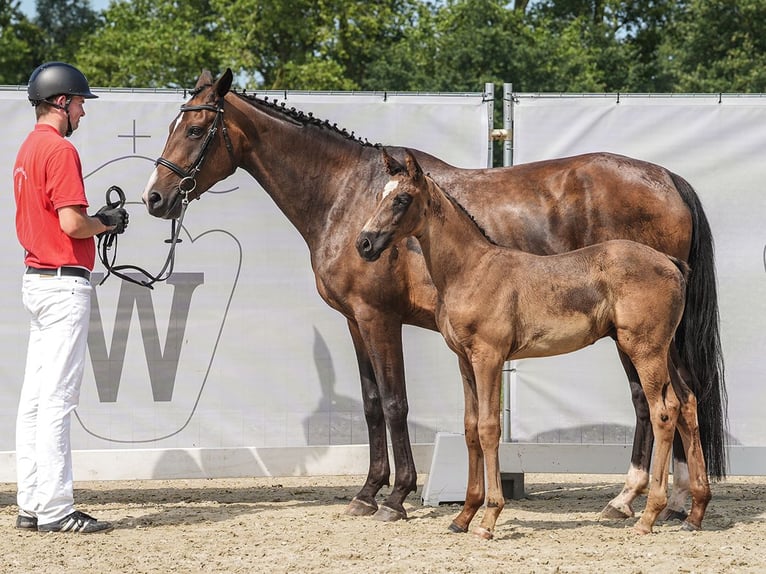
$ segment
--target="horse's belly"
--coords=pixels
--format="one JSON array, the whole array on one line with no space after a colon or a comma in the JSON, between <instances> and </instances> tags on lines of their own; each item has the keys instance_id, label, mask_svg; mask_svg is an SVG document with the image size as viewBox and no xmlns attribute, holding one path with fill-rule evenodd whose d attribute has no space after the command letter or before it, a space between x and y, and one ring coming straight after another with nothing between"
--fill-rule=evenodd
<instances>
[{"instance_id":1,"label":"horse's belly","mask_svg":"<svg viewBox=\"0 0 766 574\"><path fill-rule=\"evenodd\" d=\"M544 324L527 326L523 337L517 339L516 349L511 351L510 359L515 359L554 356L569 353L591 345L606 335L605 331L597 326L591 319L584 317L573 317Z\"/></svg>"}]
</instances>

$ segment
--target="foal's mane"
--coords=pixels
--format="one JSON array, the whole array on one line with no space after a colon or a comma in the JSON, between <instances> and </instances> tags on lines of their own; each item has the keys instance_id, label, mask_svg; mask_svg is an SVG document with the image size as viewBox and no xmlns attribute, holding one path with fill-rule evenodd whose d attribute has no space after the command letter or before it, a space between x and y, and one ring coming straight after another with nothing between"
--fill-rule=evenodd
<instances>
[{"instance_id":1,"label":"foal's mane","mask_svg":"<svg viewBox=\"0 0 766 574\"><path fill-rule=\"evenodd\" d=\"M430 174L425 174L426 181L431 183L430 184L434 187L450 201L456 208L467 216L486 239L493 245L498 245L487 233L485 229L481 226L475 218L457 199L444 189L432 178Z\"/></svg>"}]
</instances>

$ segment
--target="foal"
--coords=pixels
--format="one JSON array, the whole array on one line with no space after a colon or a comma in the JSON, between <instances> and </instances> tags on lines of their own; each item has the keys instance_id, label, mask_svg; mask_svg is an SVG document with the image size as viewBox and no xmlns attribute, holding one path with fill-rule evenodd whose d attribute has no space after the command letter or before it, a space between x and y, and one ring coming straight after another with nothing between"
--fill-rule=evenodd
<instances>
[{"instance_id":1,"label":"foal","mask_svg":"<svg viewBox=\"0 0 766 574\"><path fill-rule=\"evenodd\" d=\"M611 241L559 255L539 256L494 245L459 204L425 175L413 155L407 151L406 167L383 151L384 160L390 179L375 210L358 237L355 247L364 259L374 262L388 246L407 236L416 236L439 294L436 313L437 324L449 347L457 354L464 387L465 408L464 421L469 460L468 483L464 507L449 528L456 532L465 532L485 498L484 464L487 476L486 508L481 525L473 530L479 537L490 538L504 504L498 458L500 434L500 382L504 360L557 355L580 349L610 335L635 366L648 401L656 447L647 507L634 528L640 533L648 533L667 502L668 461L676 424L682 437L688 459L693 506L684 527L698 530L711 495L698 431L696 399L670 361L671 344L684 309L686 264L641 244L622 240Z\"/></svg>"}]
</instances>

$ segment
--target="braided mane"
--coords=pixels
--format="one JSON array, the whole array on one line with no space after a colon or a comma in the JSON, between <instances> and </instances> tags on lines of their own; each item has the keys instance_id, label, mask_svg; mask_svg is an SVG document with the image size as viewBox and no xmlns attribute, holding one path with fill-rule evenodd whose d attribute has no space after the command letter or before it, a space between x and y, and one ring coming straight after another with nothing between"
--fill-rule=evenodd
<instances>
[{"instance_id":1,"label":"braided mane","mask_svg":"<svg viewBox=\"0 0 766 574\"><path fill-rule=\"evenodd\" d=\"M275 99L268 100L268 97L258 98L255 94L249 95L245 93L239 93L231 91L238 96L252 105L262 105L292 121L296 122L304 126L313 126L322 129L327 129L348 140L354 141L362 146L380 148L381 144L377 143L373 144L366 139L356 137L353 131L349 133L346 129L341 129L335 123L331 124L328 120L323 120L314 117L312 112L305 113L293 107L288 108L285 101L280 103Z\"/></svg>"}]
</instances>

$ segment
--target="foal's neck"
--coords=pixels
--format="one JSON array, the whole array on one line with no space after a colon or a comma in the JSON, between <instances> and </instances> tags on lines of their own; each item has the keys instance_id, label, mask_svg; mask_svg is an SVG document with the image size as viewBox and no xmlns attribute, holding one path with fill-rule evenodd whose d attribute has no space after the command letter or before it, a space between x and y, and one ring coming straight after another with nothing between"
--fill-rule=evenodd
<instances>
[{"instance_id":1,"label":"foal's neck","mask_svg":"<svg viewBox=\"0 0 766 574\"><path fill-rule=\"evenodd\" d=\"M445 287L449 277L459 276L479 264L485 254L498 247L492 244L469 214L455 201L429 180L429 187L428 191L431 202L424 217L427 218L423 231L418 238L432 279L439 290Z\"/></svg>"}]
</instances>

